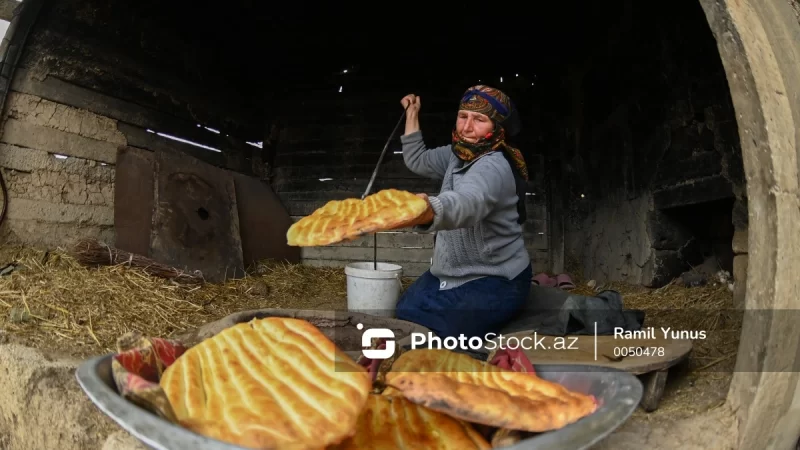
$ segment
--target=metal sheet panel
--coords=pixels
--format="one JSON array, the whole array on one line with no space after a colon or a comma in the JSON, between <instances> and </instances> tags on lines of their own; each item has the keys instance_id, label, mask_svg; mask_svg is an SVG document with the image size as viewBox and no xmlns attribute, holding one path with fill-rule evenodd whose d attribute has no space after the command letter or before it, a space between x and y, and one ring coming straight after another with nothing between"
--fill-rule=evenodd
<instances>
[{"instance_id":1,"label":"metal sheet panel","mask_svg":"<svg viewBox=\"0 0 800 450\"><path fill-rule=\"evenodd\" d=\"M207 281L221 282L228 278L242 276L244 272L234 180L230 172L220 169L188 156L159 150L156 155L156 188L155 211L150 243L151 258L182 269L200 270Z\"/></svg>"},{"instance_id":2,"label":"metal sheet panel","mask_svg":"<svg viewBox=\"0 0 800 450\"><path fill-rule=\"evenodd\" d=\"M154 204L154 154L149 151L133 147L119 147L117 154L115 172L114 208L115 246L119 249L144 256L149 256L151 226Z\"/></svg>"}]
</instances>

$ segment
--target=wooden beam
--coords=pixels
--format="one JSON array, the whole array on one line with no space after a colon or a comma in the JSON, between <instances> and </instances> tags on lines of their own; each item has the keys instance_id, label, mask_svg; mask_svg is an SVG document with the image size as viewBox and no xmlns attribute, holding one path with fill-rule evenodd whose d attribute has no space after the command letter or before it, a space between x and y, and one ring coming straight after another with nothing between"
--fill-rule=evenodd
<instances>
[{"instance_id":1,"label":"wooden beam","mask_svg":"<svg viewBox=\"0 0 800 450\"><path fill-rule=\"evenodd\" d=\"M395 232L379 232L377 235L377 247L383 249L433 249L434 243L433 233ZM347 241L320 247L321 248L350 247L366 248L372 249L374 245L374 236L370 234L358 238L352 241Z\"/></svg>"},{"instance_id":2,"label":"wooden beam","mask_svg":"<svg viewBox=\"0 0 800 450\"><path fill-rule=\"evenodd\" d=\"M142 128L122 122L119 122L117 126L118 130L125 135L128 145L153 151L161 150L181 152L207 163L220 168L227 168L225 156L221 153L207 150L177 141L161 137Z\"/></svg>"},{"instance_id":3,"label":"wooden beam","mask_svg":"<svg viewBox=\"0 0 800 450\"><path fill-rule=\"evenodd\" d=\"M344 267L349 264L355 262L368 262L372 260L371 257L370 259L357 261L349 260L314 259L303 259L302 264L314 267L332 267L341 268L344 272ZM390 262L393 264L401 265L403 269L403 277L413 278L417 278L430 268L430 263L428 262L417 263L411 262ZM378 262L387 262L378 255Z\"/></svg>"},{"instance_id":4,"label":"wooden beam","mask_svg":"<svg viewBox=\"0 0 800 450\"><path fill-rule=\"evenodd\" d=\"M415 278L421 275L430 268L430 260L418 262L398 261L393 261L383 256L379 249L378 262L389 262L393 264L397 264L403 266L403 277ZM305 257L301 260L303 265L318 267L344 267L348 264L355 262L367 262L372 261L372 252L365 258L351 259L347 258L333 259L324 259L309 257ZM531 261L534 273L546 271L549 265L548 253L544 251L531 252Z\"/></svg>"},{"instance_id":5,"label":"wooden beam","mask_svg":"<svg viewBox=\"0 0 800 450\"><path fill-rule=\"evenodd\" d=\"M326 246L322 247L305 247L301 248L301 259L332 260L367 261L372 261L374 256L374 248L364 247ZM429 263L433 253L433 248L412 249L394 248L379 248L377 257L379 261L392 262Z\"/></svg>"},{"instance_id":6,"label":"wooden beam","mask_svg":"<svg viewBox=\"0 0 800 450\"><path fill-rule=\"evenodd\" d=\"M227 152L243 152L251 147L240 139L228 137L198 127L197 124L161 111L146 107L51 76L46 77L44 81L37 80L29 69L19 68L12 82L11 89L17 92L43 98L50 101L88 110L96 114L143 128L167 133Z\"/></svg>"},{"instance_id":7,"label":"wooden beam","mask_svg":"<svg viewBox=\"0 0 800 450\"><path fill-rule=\"evenodd\" d=\"M69 156L108 163L115 164L118 145L113 143L89 138L53 128L37 125L21 120L10 118L6 121L3 131L2 142L24 148L32 148Z\"/></svg>"}]
</instances>

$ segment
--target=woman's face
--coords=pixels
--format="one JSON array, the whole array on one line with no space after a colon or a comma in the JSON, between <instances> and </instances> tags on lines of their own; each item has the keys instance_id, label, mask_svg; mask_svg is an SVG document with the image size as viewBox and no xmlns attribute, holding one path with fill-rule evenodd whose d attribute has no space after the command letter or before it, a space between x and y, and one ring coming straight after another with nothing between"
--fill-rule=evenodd
<instances>
[{"instance_id":1,"label":"woman's face","mask_svg":"<svg viewBox=\"0 0 800 450\"><path fill-rule=\"evenodd\" d=\"M480 138L484 137L494 129L493 124L490 118L483 114L470 111L459 110L457 117L456 128L458 133L466 141L470 143L476 143Z\"/></svg>"}]
</instances>

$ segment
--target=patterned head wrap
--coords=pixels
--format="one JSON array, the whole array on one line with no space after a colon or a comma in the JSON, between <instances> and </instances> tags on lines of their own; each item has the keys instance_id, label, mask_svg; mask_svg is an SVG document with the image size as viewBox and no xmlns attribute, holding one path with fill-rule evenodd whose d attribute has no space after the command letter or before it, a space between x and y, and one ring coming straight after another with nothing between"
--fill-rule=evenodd
<instances>
[{"instance_id":1,"label":"patterned head wrap","mask_svg":"<svg viewBox=\"0 0 800 450\"><path fill-rule=\"evenodd\" d=\"M466 110L484 114L497 123L502 124L510 117L513 107L509 97L501 91L491 87L483 85L478 85L468 89L462 97L460 104L460 110Z\"/></svg>"},{"instance_id":2,"label":"patterned head wrap","mask_svg":"<svg viewBox=\"0 0 800 450\"><path fill-rule=\"evenodd\" d=\"M514 120L516 116L513 104L508 96L499 90L485 85L477 85L468 89L461 99L459 109L483 114L489 117L494 124L494 130L474 143L466 142L458 133L455 126L452 132L452 149L454 154L463 161L468 162L488 153L496 151L502 151L511 165L517 188L518 203L517 207L519 214L518 223L524 223L526 219L525 197L527 189L528 173L526 162L521 152L506 143L506 123L511 119L510 126L515 127Z\"/></svg>"},{"instance_id":3,"label":"patterned head wrap","mask_svg":"<svg viewBox=\"0 0 800 450\"><path fill-rule=\"evenodd\" d=\"M461 159L465 161L471 161L482 155L493 151L502 150L513 160L513 166L523 180L528 181L527 167L523 156L519 150L506 144L506 132L504 124L512 115L514 111L514 107L509 97L500 90L484 85L477 85L468 89L462 97L459 109L483 114L489 117L495 125L495 129L485 137L481 138L477 143L468 143L462 139L454 127L452 135L454 153Z\"/></svg>"}]
</instances>

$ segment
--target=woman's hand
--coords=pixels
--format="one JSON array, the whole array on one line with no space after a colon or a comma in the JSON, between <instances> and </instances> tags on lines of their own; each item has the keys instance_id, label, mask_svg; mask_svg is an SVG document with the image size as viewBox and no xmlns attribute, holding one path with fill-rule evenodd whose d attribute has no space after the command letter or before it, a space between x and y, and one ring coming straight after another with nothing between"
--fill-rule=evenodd
<instances>
[{"instance_id":1,"label":"woman's hand","mask_svg":"<svg viewBox=\"0 0 800 450\"><path fill-rule=\"evenodd\" d=\"M405 136L420 130L418 115L421 105L420 97L413 94L409 94L401 99L401 104L406 110Z\"/></svg>"},{"instance_id":2,"label":"woman's hand","mask_svg":"<svg viewBox=\"0 0 800 450\"><path fill-rule=\"evenodd\" d=\"M421 105L421 101L420 97L413 94L409 94L401 99L401 104L406 111L406 116L414 115L418 115Z\"/></svg>"},{"instance_id":3,"label":"woman's hand","mask_svg":"<svg viewBox=\"0 0 800 450\"><path fill-rule=\"evenodd\" d=\"M416 226L421 225L428 225L432 223L434 219L434 212L426 194L422 193L418 193L417 196L425 200L427 204L427 208L421 215L414 219L410 221L400 224L392 229L398 229Z\"/></svg>"},{"instance_id":4,"label":"woman's hand","mask_svg":"<svg viewBox=\"0 0 800 450\"><path fill-rule=\"evenodd\" d=\"M418 193L417 196L425 200L427 204L427 207L425 211L416 221L415 225L426 225L432 223L434 219L434 211L432 207L428 198L427 194L422 193Z\"/></svg>"},{"instance_id":5,"label":"woman's hand","mask_svg":"<svg viewBox=\"0 0 800 450\"><path fill-rule=\"evenodd\" d=\"M434 219L434 211L431 205L427 195L423 193L415 194L426 201L427 207L425 211L421 215L416 218L412 220L395 227L395 229L417 226L422 225L428 225L432 223Z\"/></svg>"}]
</instances>

